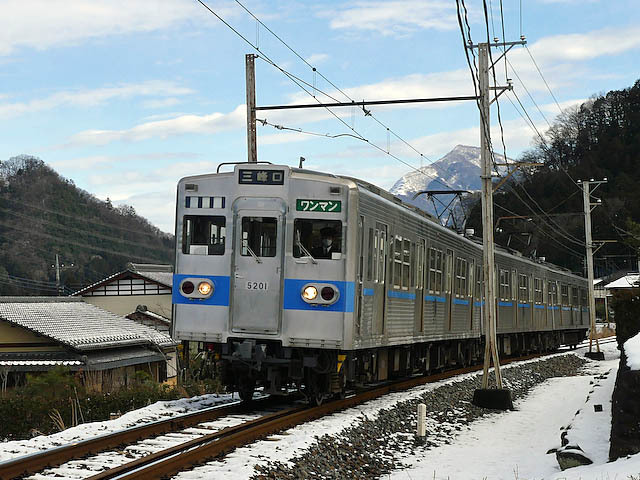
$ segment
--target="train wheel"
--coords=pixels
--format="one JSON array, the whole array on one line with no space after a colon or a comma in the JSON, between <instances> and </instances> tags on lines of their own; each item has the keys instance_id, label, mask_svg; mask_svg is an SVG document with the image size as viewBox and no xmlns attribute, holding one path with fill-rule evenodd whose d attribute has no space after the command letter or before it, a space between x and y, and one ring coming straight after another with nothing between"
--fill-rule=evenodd
<instances>
[{"instance_id":1,"label":"train wheel","mask_svg":"<svg viewBox=\"0 0 640 480\"><path fill-rule=\"evenodd\" d=\"M251 389L240 389L238 393L240 398L243 402L247 403L252 401L254 391L252 387Z\"/></svg>"},{"instance_id":2,"label":"train wheel","mask_svg":"<svg viewBox=\"0 0 640 480\"><path fill-rule=\"evenodd\" d=\"M311 404L314 406L319 406L322 404L325 397L323 393L318 392L311 395Z\"/></svg>"}]
</instances>

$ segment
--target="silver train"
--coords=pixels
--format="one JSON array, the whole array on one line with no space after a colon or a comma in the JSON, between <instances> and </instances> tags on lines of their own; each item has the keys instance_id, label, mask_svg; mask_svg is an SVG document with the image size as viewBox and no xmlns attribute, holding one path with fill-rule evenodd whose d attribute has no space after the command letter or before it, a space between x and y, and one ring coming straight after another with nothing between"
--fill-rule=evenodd
<instances>
[{"instance_id":1,"label":"silver train","mask_svg":"<svg viewBox=\"0 0 640 480\"><path fill-rule=\"evenodd\" d=\"M173 335L179 340L196 342L221 364L223 381L248 400L257 386L277 395L298 387L316 404L331 395L342 394L347 386L478 362L483 351L482 322L482 245L439 225L436 219L362 180L276 165L236 164L233 172L186 177L178 183L176 226L176 269L173 292ZM498 343L502 355L552 350L562 344L575 345L585 337L589 321L586 280L556 267L500 250L496 252Z\"/></svg>"}]
</instances>

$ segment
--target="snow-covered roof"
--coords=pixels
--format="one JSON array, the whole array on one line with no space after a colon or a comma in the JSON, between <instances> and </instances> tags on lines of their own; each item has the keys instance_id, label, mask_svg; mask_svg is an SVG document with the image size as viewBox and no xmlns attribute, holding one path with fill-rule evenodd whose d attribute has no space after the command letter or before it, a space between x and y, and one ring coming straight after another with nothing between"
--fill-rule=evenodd
<instances>
[{"instance_id":1,"label":"snow-covered roof","mask_svg":"<svg viewBox=\"0 0 640 480\"><path fill-rule=\"evenodd\" d=\"M640 333L627 340L623 345L624 350L626 357L626 362L628 367L632 370L640 370Z\"/></svg>"},{"instance_id":2,"label":"snow-covered roof","mask_svg":"<svg viewBox=\"0 0 640 480\"><path fill-rule=\"evenodd\" d=\"M98 350L131 345L170 346L175 345L175 341L168 335L123 317L114 314L87 303L76 297L0 297L0 319L55 340L78 351Z\"/></svg>"},{"instance_id":3,"label":"snow-covered roof","mask_svg":"<svg viewBox=\"0 0 640 480\"><path fill-rule=\"evenodd\" d=\"M640 274L636 273L631 273L612 282L607 284L604 288L607 289L633 288L638 287L638 283L640 279Z\"/></svg>"}]
</instances>

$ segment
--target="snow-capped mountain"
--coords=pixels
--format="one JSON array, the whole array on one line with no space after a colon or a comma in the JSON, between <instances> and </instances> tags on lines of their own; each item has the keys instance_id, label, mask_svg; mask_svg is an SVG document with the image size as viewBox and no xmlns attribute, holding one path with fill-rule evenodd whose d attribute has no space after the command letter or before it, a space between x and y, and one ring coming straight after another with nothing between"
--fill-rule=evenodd
<instances>
[{"instance_id":1,"label":"snow-capped mountain","mask_svg":"<svg viewBox=\"0 0 640 480\"><path fill-rule=\"evenodd\" d=\"M390 192L407 202L435 215L433 204L428 200L426 195L421 195L414 200L413 197L417 192L427 190L447 190L447 187L458 190L477 191L481 189L480 175L481 171L481 151L480 147L457 145L454 149L438 160L429 165L408 173L399 179L390 190ZM439 199L446 204L451 200L452 196L440 196ZM498 163L504 163L504 156L496 154L495 158ZM438 212L442 211L444 207L438 205Z\"/></svg>"}]
</instances>

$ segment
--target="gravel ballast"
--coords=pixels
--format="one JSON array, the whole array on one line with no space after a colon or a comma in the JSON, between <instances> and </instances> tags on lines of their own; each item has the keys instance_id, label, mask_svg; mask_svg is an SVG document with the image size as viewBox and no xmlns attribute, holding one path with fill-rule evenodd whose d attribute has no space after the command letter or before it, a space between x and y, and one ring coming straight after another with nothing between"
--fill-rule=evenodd
<instances>
[{"instance_id":1,"label":"gravel ballast","mask_svg":"<svg viewBox=\"0 0 640 480\"><path fill-rule=\"evenodd\" d=\"M451 442L456 433L466 428L473 421L494 411L479 408L471 404L474 390L481 387L481 373L471 376L466 376L461 380L455 380L382 410L373 418L362 415L356 424L345 429L337 435L323 435L314 444L286 463L276 462L256 466L254 480L277 479L369 479L378 477L403 467L401 458ZM502 369L503 386L511 390L514 401L524 397L531 388L552 377L572 376L580 374L580 370L587 362L575 354L555 356L544 360L523 363ZM423 444L415 438L417 403L425 403L427 407L427 437ZM495 384L493 377L490 384Z\"/></svg>"}]
</instances>

